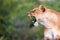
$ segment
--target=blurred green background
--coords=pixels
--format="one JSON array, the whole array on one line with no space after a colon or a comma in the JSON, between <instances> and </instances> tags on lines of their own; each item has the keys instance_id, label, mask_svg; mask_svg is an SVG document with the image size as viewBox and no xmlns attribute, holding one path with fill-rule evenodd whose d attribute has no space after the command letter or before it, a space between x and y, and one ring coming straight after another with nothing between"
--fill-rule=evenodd
<instances>
[{"instance_id":1,"label":"blurred green background","mask_svg":"<svg viewBox=\"0 0 60 40\"><path fill-rule=\"evenodd\" d=\"M49 8L57 11L60 12L60 0L0 0L0 40L43 40L43 29L42 25L39 25L39 27L35 27L31 28L29 26L31 21L28 16L27 13L31 10L41 5L43 5Z\"/></svg>"}]
</instances>

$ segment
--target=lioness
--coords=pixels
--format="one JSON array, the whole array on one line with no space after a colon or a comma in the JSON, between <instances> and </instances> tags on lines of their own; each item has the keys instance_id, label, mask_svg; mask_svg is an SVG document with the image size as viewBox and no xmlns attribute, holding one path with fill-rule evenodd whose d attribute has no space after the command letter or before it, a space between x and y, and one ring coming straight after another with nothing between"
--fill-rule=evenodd
<instances>
[{"instance_id":1,"label":"lioness","mask_svg":"<svg viewBox=\"0 0 60 40\"><path fill-rule=\"evenodd\" d=\"M42 24L44 27L44 40L60 40L60 13L48 8L44 6L40 5L40 6L36 8L29 12L29 17L32 18L33 16L37 19L36 20L34 24L36 26L38 26L38 24Z\"/></svg>"}]
</instances>

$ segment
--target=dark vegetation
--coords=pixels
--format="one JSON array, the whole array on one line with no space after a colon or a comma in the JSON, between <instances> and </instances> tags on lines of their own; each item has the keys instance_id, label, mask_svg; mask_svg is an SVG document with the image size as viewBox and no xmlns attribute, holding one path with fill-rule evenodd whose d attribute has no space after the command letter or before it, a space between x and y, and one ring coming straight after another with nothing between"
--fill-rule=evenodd
<instances>
[{"instance_id":1,"label":"dark vegetation","mask_svg":"<svg viewBox=\"0 0 60 40\"><path fill-rule=\"evenodd\" d=\"M30 28L29 24L30 26L31 21L27 15L28 12L34 8L37 7L42 4L43 5L44 5L50 8L60 12L60 0L53 0L42 2L38 0L0 0L0 40L43 40L43 29L42 25L39 25L39 27L36 27Z\"/></svg>"}]
</instances>

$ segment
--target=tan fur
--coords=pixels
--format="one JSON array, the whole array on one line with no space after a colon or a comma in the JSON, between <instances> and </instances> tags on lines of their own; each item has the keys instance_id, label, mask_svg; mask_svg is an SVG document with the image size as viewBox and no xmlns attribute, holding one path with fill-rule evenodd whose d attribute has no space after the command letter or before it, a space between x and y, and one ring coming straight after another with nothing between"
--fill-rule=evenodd
<instances>
[{"instance_id":1,"label":"tan fur","mask_svg":"<svg viewBox=\"0 0 60 40\"><path fill-rule=\"evenodd\" d=\"M37 21L36 22L40 23L40 22L43 22L41 23L44 26L44 40L48 40L49 39L49 40L60 40L60 13L41 5L38 7L29 12L29 15L30 15L30 19L32 16L35 16ZM48 35L47 34L50 34L50 36ZM47 36L45 36L46 34ZM50 37L50 36L52 36ZM49 16L48 15L49 15ZM42 23L43 23L43 24ZM51 33L50 33L51 32ZM52 37L52 38L51 38Z\"/></svg>"}]
</instances>

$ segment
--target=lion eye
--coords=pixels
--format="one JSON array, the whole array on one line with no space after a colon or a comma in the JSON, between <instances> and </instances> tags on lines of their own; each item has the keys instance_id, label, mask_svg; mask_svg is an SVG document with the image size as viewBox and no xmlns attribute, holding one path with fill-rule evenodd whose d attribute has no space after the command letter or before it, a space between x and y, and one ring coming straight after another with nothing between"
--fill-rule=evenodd
<instances>
[{"instance_id":1,"label":"lion eye","mask_svg":"<svg viewBox=\"0 0 60 40\"><path fill-rule=\"evenodd\" d=\"M35 9L34 12L36 11Z\"/></svg>"},{"instance_id":2,"label":"lion eye","mask_svg":"<svg viewBox=\"0 0 60 40\"><path fill-rule=\"evenodd\" d=\"M31 12L33 13L37 10L33 10Z\"/></svg>"}]
</instances>

